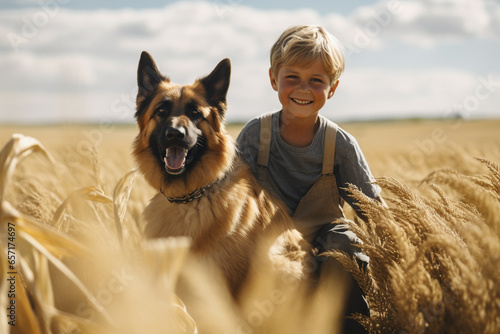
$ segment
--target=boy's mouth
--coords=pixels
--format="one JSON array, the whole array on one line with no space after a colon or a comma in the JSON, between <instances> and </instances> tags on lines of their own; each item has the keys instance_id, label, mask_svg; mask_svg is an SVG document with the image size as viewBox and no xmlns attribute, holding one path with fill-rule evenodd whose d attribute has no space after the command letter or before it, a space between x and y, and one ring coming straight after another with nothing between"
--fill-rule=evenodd
<instances>
[{"instance_id":1,"label":"boy's mouth","mask_svg":"<svg viewBox=\"0 0 500 334\"><path fill-rule=\"evenodd\" d=\"M298 99L294 98L291 98L292 101L300 105L305 105L313 103L313 101L307 100Z\"/></svg>"}]
</instances>

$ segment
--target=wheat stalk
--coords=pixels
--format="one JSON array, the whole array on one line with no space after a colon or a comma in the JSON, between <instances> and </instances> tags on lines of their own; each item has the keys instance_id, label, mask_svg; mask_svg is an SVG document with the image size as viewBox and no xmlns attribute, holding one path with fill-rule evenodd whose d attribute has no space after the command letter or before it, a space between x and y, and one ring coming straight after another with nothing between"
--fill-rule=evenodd
<instances>
[{"instance_id":1,"label":"wheat stalk","mask_svg":"<svg viewBox=\"0 0 500 334\"><path fill-rule=\"evenodd\" d=\"M114 185L110 181L117 170L107 171L100 154L94 152L89 166L79 163L76 170L59 165L36 139L15 134L0 152L0 210L1 241L0 272L3 278L8 272L5 243L8 223L16 224L18 285L16 299L19 323L16 333L133 333L142 332L197 333L233 333L237 332L270 333L337 332L330 322L339 314L340 303L331 301L343 299L340 278L323 281L325 288L315 293L275 281L264 268L246 292L242 310L236 310L226 293L206 270L192 263L188 254L189 240L175 239L147 242L141 239L140 218L130 210L141 211L149 195L138 193L136 173L128 170ZM485 175L442 169L433 170L413 188L392 177L377 178L388 208L365 196L357 189L349 186L349 191L364 213L366 220L356 219L348 224L363 242L360 247L371 259L367 275L344 253L329 253L352 274L366 293L371 309L371 317L354 316L372 333L500 333L500 276L497 271L500 265L500 173L498 164L483 158L475 158ZM57 189L58 195L40 203L47 203L46 213L53 213L49 219L35 219L36 210L37 198L55 192L44 180L23 183L23 187L31 187L32 196L24 200L36 202L30 206L12 199L6 190L12 188L23 170L18 168L20 163L28 164L27 156L40 152L47 163L56 168L54 175L74 178L73 182ZM181 275L197 299L181 299L173 292ZM0 317L7 319L8 287L4 280L0 284ZM289 298L271 305L265 302L276 288ZM0 324L0 333L12 333L11 327L4 320ZM79 176L86 170L91 170L90 185ZM121 272L124 286L115 286ZM110 197L104 189L114 189ZM472 171L472 164L461 170ZM135 219L136 224L129 224L129 218ZM255 319L262 320L255 327Z\"/></svg>"},{"instance_id":2,"label":"wheat stalk","mask_svg":"<svg viewBox=\"0 0 500 334\"><path fill-rule=\"evenodd\" d=\"M113 196L114 218L117 231L118 237L121 243L123 240L123 231L122 227L123 221L125 217L127 206L129 199L137 174L137 170L133 169L123 176L119 181L115 187L113 192Z\"/></svg>"}]
</instances>

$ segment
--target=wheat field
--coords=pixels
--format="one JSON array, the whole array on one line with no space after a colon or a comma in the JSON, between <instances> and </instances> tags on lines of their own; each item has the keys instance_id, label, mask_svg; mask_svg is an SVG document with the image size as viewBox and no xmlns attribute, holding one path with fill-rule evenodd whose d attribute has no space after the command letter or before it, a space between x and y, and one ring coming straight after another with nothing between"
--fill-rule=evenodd
<instances>
[{"instance_id":1,"label":"wheat field","mask_svg":"<svg viewBox=\"0 0 500 334\"><path fill-rule=\"evenodd\" d=\"M0 126L0 212L1 234L0 333L337 333L343 284L334 282L312 296L295 287L280 287L257 279L242 310L236 309L227 295L207 273L196 267L186 268L185 260L190 242L183 238L146 242L142 239L141 213L154 192L134 169L131 146L137 130L135 126L68 125L64 126ZM352 273L366 293L371 310L371 318L357 318L372 333L500 333L500 131L500 120L454 121L405 121L340 124L356 137L380 186L388 207L381 206L352 188L351 193L360 203L368 218L367 222L353 218L352 227L364 243L362 248L370 257L370 271L365 275L344 254L332 254ZM182 301L173 292L183 268L196 291L197 301ZM227 128L235 138L242 126L232 125Z\"/></svg>"}]
</instances>

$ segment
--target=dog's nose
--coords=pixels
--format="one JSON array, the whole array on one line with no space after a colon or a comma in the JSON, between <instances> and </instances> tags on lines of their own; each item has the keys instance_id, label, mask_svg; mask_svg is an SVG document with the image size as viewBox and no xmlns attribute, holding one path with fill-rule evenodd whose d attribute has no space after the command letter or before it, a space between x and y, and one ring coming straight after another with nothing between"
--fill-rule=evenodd
<instances>
[{"instance_id":1,"label":"dog's nose","mask_svg":"<svg viewBox=\"0 0 500 334\"><path fill-rule=\"evenodd\" d=\"M169 141L179 141L184 139L185 135L186 132L184 128L179 128L169 127L166 131L166 139Z\"/></svg>"}]
</instances>

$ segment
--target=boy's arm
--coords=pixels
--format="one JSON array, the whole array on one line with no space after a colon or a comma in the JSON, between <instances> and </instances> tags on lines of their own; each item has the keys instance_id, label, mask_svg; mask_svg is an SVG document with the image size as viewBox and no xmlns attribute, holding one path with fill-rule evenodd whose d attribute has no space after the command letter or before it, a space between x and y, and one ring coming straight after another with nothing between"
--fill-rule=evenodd
<instances>
[{"instance_id":1,"label":"boy's arm","mask_svg":"<svg viewBox=\"0 0 500 334\"><path fill-rule=\"evenodd\" d=\"M236 140L237 150L239 156L249 165L249 166L253 173L256 167L256 166L260 133L260 121L254 120L249 121L240 132Z\"/></svg>"},{"instance_id":2,"label":"boy's arm","mask_svg":"<svg viewBox=\"0 0 500 334\"><path fill-rule=\"evenodd\" d=\"M354 210L359 217L365 220L362 213L359 209L356 202L347 190L349 184L356 186L361 191L366 195L380 202L384 206L388 206L380 195L381 189L378 185L374 184L375 180L370 170L367 162L363 154L359 145L353 136L339 128L336 140L337 144L335 154L335 174L337 181L337 185L339 189L339 194Z\"/></svg>"}]
</instances>

